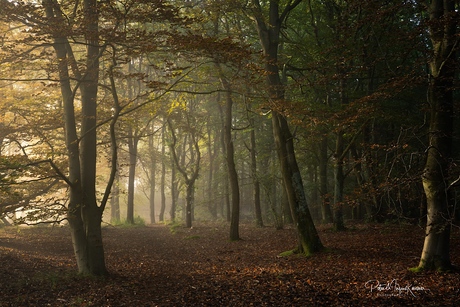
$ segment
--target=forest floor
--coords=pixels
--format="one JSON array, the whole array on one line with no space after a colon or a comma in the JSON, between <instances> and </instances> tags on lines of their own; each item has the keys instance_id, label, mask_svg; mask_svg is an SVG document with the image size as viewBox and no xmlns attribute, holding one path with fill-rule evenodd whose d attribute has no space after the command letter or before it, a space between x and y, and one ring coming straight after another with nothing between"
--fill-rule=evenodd
<instances>
[{"instance_id":1,"label":"forest floor","mask_svg":"<svg viewBox=\"0 0 460 307\"><path fill-rule=\"evenodd\" d=\"M351 224L346 232L335 232L325 226L319 227L320 237L326 247L325 251L308 258L296 256L280 257L279 254L296 246L295 230L288 228L277 230L271 227L257 228L249 224L240 225L241 241L228 241L228 225L202 222L189 229L175 226L157 225L141 227L104 227L103 232L107 266L111 275L103 278L77 276L69 231L66 227L46 227L28 228L4 227L0 229L0 306L231 306L456 306L460 293L460 273L456 271L448 273L429 272L411 273L408 268L417 266L423 243L424 231L416 226L405 225ZM452 235L452 263L460 266L460 230L455 228Z\"/></svg>"}]
</instances>

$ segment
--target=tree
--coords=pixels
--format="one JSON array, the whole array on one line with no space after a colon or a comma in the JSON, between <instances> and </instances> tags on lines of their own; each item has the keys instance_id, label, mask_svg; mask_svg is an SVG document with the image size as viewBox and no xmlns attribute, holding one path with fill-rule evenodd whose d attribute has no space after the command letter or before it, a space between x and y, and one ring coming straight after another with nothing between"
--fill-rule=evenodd
<instances>
[{"instance_id":1,"label":"tree","mask_svg":"<svg viewBox=\"0 0 460 307\"><path fill-rule=\"evenodd\" d=\"M456 9L456 0L433 0L428 8L430 36L433 50L433 54L429 61L430 77L428 92L428 102L431 110L429 132L429 143L425 167L422 177L423 186L427 201L427 219L426 234L422 253L418 269L428 269L445 270L451 267L449 252L450 246L451 211L452 207L451 185L448 183L450 166L450 161L452 157L452 142L454 110L453 105L453 84L455 73L456 50L458 46L458 13Z\"/></svg>"},{"instance_id":2,"label":"tree","mask_svg":"<svg viewBox=\"0 0 460 307\"><path fill-rule=\"evenodd\" d=\"M186 223L186 227L191 228L192 226L192 212L194 208L194 196L195 182L198 177L200 169L201 154L199 144L201 131L196 119L192 117L191 110L195 107L190 103L188 108L190 113L184 114L185 119L183 125L178 125L176 120L176 125L174 125L170 116L167 121L172 138L170 146L171 154L175 165L178 171L182 174L186 190L186 206L185 211ZM178 151L179 144L178 143L176 129L180 127L181 136L185 135L183 144L182 144L183 163L180 162Z\"/></svg>"},{"instance_id":3,"label":"tree","mask_svg":"<svg viewBox=\"0 0 460 307\"><path fill-rule=\"evenodd\" d=\"M294 8L300 4L301 0L288 1L288 3L280 13L280 8L279 1L269 1L268 16L268 23L265 20L261 3L257 0L253 0L252 16L254 17L260 41L264 55L265 67L267 78L267 84L270 97L273 132L278 153L283 181L288 198L292 214L299 236L299 252L309 255L322 249L322 244L312 219L306 200L302 179L295 155L293 137L288 124L286 116L282 113L287 108L286 103L284 87L280 77L280 70L278 66L278 50L280 42L280 33L282 25L286 20L289 14Z\"/></svg>"},{"instance_id":4,"label":"tree","mask_svg":"<svg viewBox=\"0 0 460 307\"><path fill-rule=\"evenodd\" d=\"M145 2L129 1L122 6L112 2L99 2L95 0L86 0L74 3L65 1L45 0L40 4L33 2L2 1L0 17L5 20L23 24L28 38L19 40L17 46L11 46L8 50L12 53L24 47L30 48L22 53L22 63L37 63L36 58L50 61L40 68L51 85L58 84L62 103L59 104L61 114L55 118L63 118L62 124L65 136L66 152L68 167L67 171L62 171L52 159L47 160L55 172L69 187L69 195L67 207L67 215L79 272L83 274L103 275L107 273L104 256L101 231L102 214L107 203L116 172L117 146L115 131L115 124L123 108L123 116L136 111L138 107L131 107L128 111L129 102L122 106L118 96L115 78L119 75L119 63L130 57L152 51L152 44L139 44L139 41L148 40L165 42L166 31L155 32L150 28L144 31L128 25L143 23L161 22L178 25L183 20L178 17L178 11L161 1L152 0L148 6ZM110 160L111 166L102 199L98 199L96 192L96 164L98 132L110 122L109 130L111 155ZM108 105L98 96L100 83L110 98L112 110L103 110ZM98 117L98 107L106 116L105 120ZM103 76L111 82L101 82ZM149 79L148 86L153 83ZM144 39L139 38L142 33ZM150 103L153 99L143 103Z\"/></svg>"},{"instance_id":5,"label":"tree","mask_svg":"<svg viewBox=\"0 0 460 307\"><path fill-rule=\"evenodd\" d=\"M95 0L83 0L83 13L84 36L86 43L86 71L82 73L75 70L79 83L78 85L81 93L81 139L77 134L77 116L75 112L75 97L69 73L69 65L75 65L66 34L62 29L68 29L61 9L58 3L51 0L43 1L47 19L52 29L53 44L59 64L59 80L62 96L65 124L66 140L69 162L69 172L68 181L70 189L70 195L68 209L68 221L71 229L72 239L78 267L80 273L85 274L103 275L107 273L102 242L101 226L102 214L106 203L97 206L95 185L96 173L96 112L99 74L99 64L100 50L99 43L98 8ZM110 187L105 192L109 193Z\"/></svg>"}]
</instances>

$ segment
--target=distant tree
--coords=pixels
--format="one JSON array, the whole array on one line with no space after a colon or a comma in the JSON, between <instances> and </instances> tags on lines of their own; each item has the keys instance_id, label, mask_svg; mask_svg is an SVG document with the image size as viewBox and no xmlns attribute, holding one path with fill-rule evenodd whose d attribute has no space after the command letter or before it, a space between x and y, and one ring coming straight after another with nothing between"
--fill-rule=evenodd
<instances>
[{"instance_id":1,"label":"distant tree","mask_svg":"<svg viewBox=\"0 0 460 307\"><path fill-rule=\"evenodd\" d=\"M200 171L201 153L199 144L201 137L201 126L193 116L195 106L190 102L182 106L188 109L187 113L176 110L180 114L173 114L168 117L167 121L171 136L170 151L176 168L182 176L186 191L186 199L185 215L186 227L190 228L192 225L194 205L194 198L195 183L198 177ZM182 148L182 159L179 158L179 148ZM179 133L183 143L179 143L178 138ZM183 115L184 118L180 119Z\"/></svg>"}]
</instances>

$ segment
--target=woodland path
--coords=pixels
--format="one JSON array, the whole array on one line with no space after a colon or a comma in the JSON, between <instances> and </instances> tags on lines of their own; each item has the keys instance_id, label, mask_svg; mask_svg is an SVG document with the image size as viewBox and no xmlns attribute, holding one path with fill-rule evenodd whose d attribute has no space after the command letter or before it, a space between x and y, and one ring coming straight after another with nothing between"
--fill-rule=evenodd
<instances>
[{"instance_id":1,"label":"woodland path","mask_svg":"<svg viewBox=\"0 0 460 307\"><path fill-rule=\"evenodd\" d=\"M425 233L420 227L408 225L349 225L347 232L337 233L324 226L319 228L320 236L327 250L307 259L296 256L278 257L279 254L296 246L295 233L293 229L276 230L271 227L257 228L249 224L241 225L240 234L243 240L234 242L228 240L228 224L197 223L192 229L160 225L141 227L105 227L103 231L107 265L111 275L105 278L85 278L77 275L68 228L62 227L17 228L8 226L0 229L0 306L248 306L455 306L460 294L460 276L459 272L443 273L411 273L407 268L417 266ZM451 257L454 264L460 265L460 230L454 228ZM385 286L377 288L377 281Z\"/></svg>"}]
</instances>

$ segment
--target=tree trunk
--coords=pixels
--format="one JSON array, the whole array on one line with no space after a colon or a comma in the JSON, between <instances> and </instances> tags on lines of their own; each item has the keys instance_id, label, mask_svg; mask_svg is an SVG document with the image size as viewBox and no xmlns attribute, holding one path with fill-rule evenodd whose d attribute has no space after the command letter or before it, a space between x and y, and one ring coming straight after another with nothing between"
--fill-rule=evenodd
<instances>
[{"instance_id":1,"label":"tree trunk","mask_svg":"<svg viewBox=\"0 0 460 307\"><path fill-rule=\"evenodd\" d=\"M279 8L279 1L271 0L269 3L268 23L266 23L259 0L253 0L253 4L255 8L254 15L257 25L257 29L265 57L265 69L267 72L267 81L271 102L273 103L272 116L273 131L284 184L287 194L294 222L297 228L299 241L299 251L307 255L319 251L323 247L315 227L306 201L304 189L294 150L293 137L290 131L286 118L277 110L285 103L284 88L280 78L278 63L278 51L281 26L289 14L302 0L297 0L286 5L284 10L280 15Z\"/></svg>"},{"instance_id":2,"label":"tree trunk","mask_svg":"<svg viewBox=\"0 0 460 307\"><path fill-rule=\"evenodd\" d=\"M250 118L250 123L252 128L250 134L250 138L251 144L250 148L251 164L251 170L253 181L253 193L254 209L256 221L256 225L259 227L264 227L262 216L261 204L260 195L260 183L259 178L257 172L256 146L255 127L254 118Z\"/></svg>"},{"instance_id":3,"label":"tree trunk","mask_svg":"<svg viewBox=\"0 0 460 307\"><path fill-rule=\"evenodd\" d=\"M239 232L240 198L240 192L237 172L234 159L234 148L232 134L232 128L233 114L232 110L233 106L233 100L231 92L231 86L223 73L221 65L216 61L215 65L219 73L221 84L226 91L225 94L225 110L223 124L223 138L225 145L226 160L231 196L231 208L230 231L230 240L240 240Z\"/></svg>"},{"instance_id":4,"label":"tree trunk","mask_svg":"<svg viewBox=\"0 0 460 307\"><path fill-rule=\"evenodd\" d=\"M455 75L455 62L456 58L454 50L458 40L456 36L457 21L455 17L455 0L433 0L429 8L430 18L430 35L433 47L433 56L429 64L431 75L428 98L431 109L431 114L429 132L429 146L427 150L427 159L422 177L422 181L427 201L427 219L426 234L422 253L418 269L428 269L445 270L451 268L451 263L449 254L450 248L450 212L452 201L447 180L449 175L450 160L452 155L453 111L453 82Z\"/></svg>"},{"instance_id":5,"label":"tree trunk","mask_svg":"<svg viewBox=\"0 0 460 307\"><path fill-rule=\"evenodd\" d=\"M224 179L224 188L223 203L221 209L222 218L224 215L224 208L225 210L225 215L227 222L231 222L231 212L230 199L229 176L230 178L227 162L226 167L227 175ZM219 112L222 126L221 137L220 137L222 152L226 160L227 158L227 147L225 133L226 135L226 127L225 129L226 121L222 106L218 103Z\"/></svg>"},{"instance_id":6,"label":"tree trunk","mask_svg":"<svg viewBox=\"0 0 460 307\"><path fill-rule=\"evenodd\" d=\"M150 221L151 225L156 223L155 210L155 200L156 178L156 167L157 163L156 150L154 144L153 130L154 130L153 126L152 124L151 134L149 137L150 164L149 171L150 182L149 205L150 217Z\"/></svg>"},{"instance_id":7,"label":"tree trunk","mask_svg":"<svg viewBox=\"0 0 460 307\"><path fill-rule=\"evenodd\" d=\"M68 56L70 48L67 38L62 36L60 32L54 32L54 47L58 61L59 78L63 103L65 134L69 165L69 174L68 181L70 188L68 211L68 220L79 273L86 274L103 275L107 273L102 242L101 221L103 208L98 207L96 201L95 181L96 175L96 112L99 68L98 23L97 4L95 0L84 0L84 17L86 26L85 39L87 44L86 53L86 73L77 75L81 82L80 90L81 94L81 133L82 137L80 141L77 134L77 125L74 104L74 95L71 87L68 66L71 61ZM50 1L44 1L46 16L53 23L59 22L63 23L62 13L57 4Z\"/></svg>"},{"instance_id":8,"label":"tree trunk","mask_svg":"<svg viewBox=\"0 0 460 307\"><path fill-rule=\"evenodd\" d=\"M344 222L343 217L343 198L344 182L345 178L343 169L344 159L344 147L343 132L339 131L337 134L335 160L334 200L334 210L333 208L334 216L333 222L335 231L341 231L345 230Z\"/></svg>"},{"instance_id":9,"label":"tree trunk","mask_svg":"<svg viewBox=\"0 0 460 307\"><path fill-rule=\"evenodd\" d=\"M201 157L199 142L195 129L191 126L195 127L187 116L187 126L185 130L189 132L189 137L185 139L182 154L183 152L182 159L180 162L177 154L177 139L175 130L170 119L167 120L172 136L171 151L174 163L177 169L182 175L186 186L185 209L185 213L186 227L191 228L192 226L194 191L195 183L199 173ZM188 164L185 160L187 155L186 152L187 142L189 145L189 151L190 151Z\"/></svg>"},{"instance_id":10,"label":"tree trunk","mask_svg":"<svg viewBox=\"0 0 460 307\"><path fill-rule=\"evenodd\" d=\"M135 224L134 217L134 204L135 182L135 175L137 160L138 137L133 135L132 129L134 128L130 127L129 130L128 142L129 154L129 163L128 186L128 190L127 211L127 215L126 222L130 224Z\"/></svg>"},{"instance_id":11,"label":"tree trunk","mask_svg":"<svg viewBox=\"0 0 460 307\"><path fill-rule=\"evenodd\" d=\"M227 166L229 177L230 188L231 194L231 213L230 236L230 240L234 241L240 239L239 232L239 225L240 203L240 195L238 179L234 158L234 149L232 135L232 118L233 120L232 111L233 99L230 97L231 93L227 91L226 96L225 114L224 137L226 145L226 156Z\"/></svg>"},{"instance_id":12,"label":"tree trunk","mask_svg":"<svg viewBox=\"0 0 460 307\"><path fill-rule=\"evenodd\" d=\"M327 136L323 136L320 143L319 164L319 177L320 185L321 207L321 214L323 223L330 223L333 221L332 216L330 205L330 200L328 192L327 165L328 167L328 140Z\"/></svg>"},{"instance_id":13,"label":"tree trunk","mask_svg":"<svg viewBox=\"0 0 460 307\"><path fill-rule=\"evenodd\" d=\"M191 182L187 182L186 185L185 212L186 227L191 229L192 225L192 214L194 189L194 184Z\"/></svg>"},{"instance_id":14,"label":"tree trunk","mask_svg":"<svg viewBox=\"0 0 460 307\"><path fill-rule=\"evenodd\" d=\"M179 193L178 184L176 173L176 169L173 163L172 162L171 171L171 199L170 218L172 222L174 222L176 217L176 211L178 200ZM164 193L164 184L162 184L162 195L166 195Z\"/></svg>"},{"instance_id":15,"label":"tree trunk","mask_svg":"<svg viewBox=\"0 0 460 307\"><path fill-rule=\"evenodd\" d=\"M162 136L161 135L162 140L162 144L161 155L162 159L161 172L161 177L160 181L161 189L160 193L161 195L161 204L160 208L159 221L162 222L164 221L164 216L166 208L166 195L165 191L166 181L166 173L165 152L165 132L166 134L165 121L161 130ZM173 189L173 184L171 189L171 193L174 194L175 192ZM174 177L171 179L175 181L175 171L173 171ZM175 212L175 208L174 206L174 212L172 213L174 216ZM173 216L171 216L171 219L174 220ZM174 166L171 167L174 169Z\"/></svg>"},{"instance_id":16,"label":"tree trunk","mask_svg":"<svg viewBox=\"0 0 460 307\"><path fill-rule=\"evenodd\" d=\"M206 201L209 212L213 220L217 220L217 209L216 205L214 192L217 189L213 189L213 183L218 180L213 180L213 176L215 171L215 164L214 162L215 158L216 146L216 142L213 141L212 136L213 130L208 120L207 131L208 139L207 148L209 159L209 166L206 191L207 189L207 199ZM214 152L213 149L213 144L214 146Z\"/></svg>"},{"instance_id":17,"label":"tree trunk","mask_svg":"<svg viewBox=\"0 0 460 307\"><path fill-rule=\"evenodd\" d=\"M121 218L120 214L119 193L119 176L117 171L112 191L111 206L111 221L112 223L117 222L119 222Z\"/></svg>"}]
</instances>

